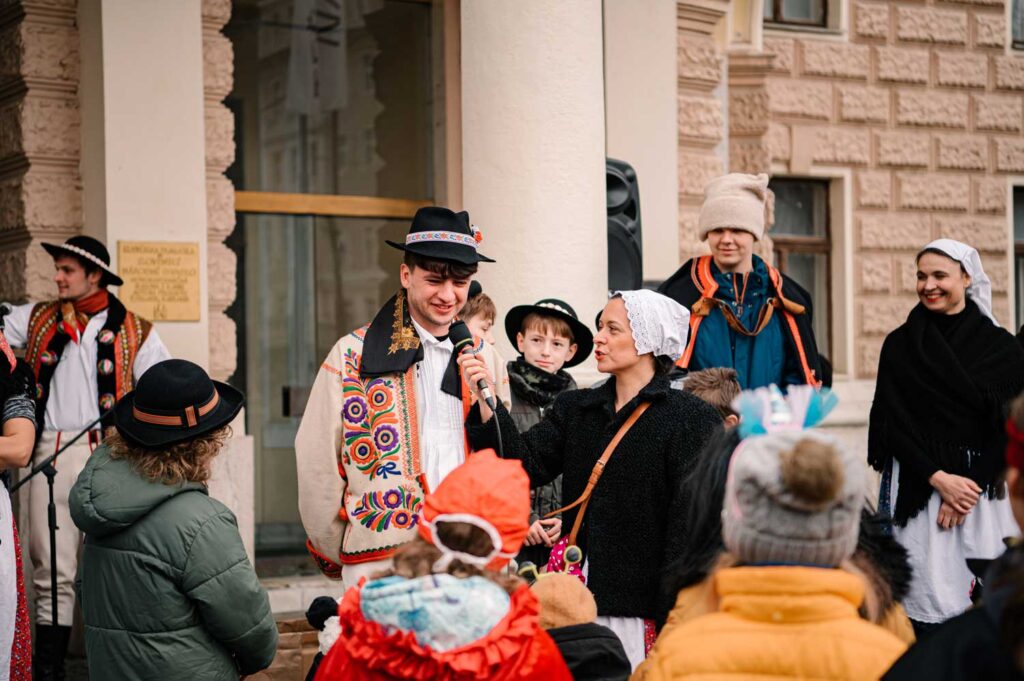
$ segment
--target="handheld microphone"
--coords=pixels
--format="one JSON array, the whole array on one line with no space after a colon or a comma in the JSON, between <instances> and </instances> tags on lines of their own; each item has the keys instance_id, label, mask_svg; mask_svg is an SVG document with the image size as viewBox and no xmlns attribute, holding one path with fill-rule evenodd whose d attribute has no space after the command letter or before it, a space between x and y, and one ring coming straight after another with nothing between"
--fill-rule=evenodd
<instances>
[{"instance_id":1,"label":"handheld microphone","mask_svg":"<svg viewBox=\"0 0 1024 681\"><path fill-rule=\"evenodd\" d=\"M471 350L473 346L473 337L467 325L462 320L457 320L452 323L449 329L449 337L453 344L455 353L460 354L467 350ZM492 410L496 409L497 403L491 390L484 379L481 379L476 383L480 393L486 403Z\"/></svg>"}]
</instances>

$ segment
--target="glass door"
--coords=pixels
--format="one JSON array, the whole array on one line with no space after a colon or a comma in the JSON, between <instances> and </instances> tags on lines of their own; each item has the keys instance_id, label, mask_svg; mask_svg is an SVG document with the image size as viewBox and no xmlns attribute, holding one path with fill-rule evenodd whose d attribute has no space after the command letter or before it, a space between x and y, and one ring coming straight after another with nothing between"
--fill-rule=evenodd
<instances>
[{"instance_id":1,"label":"glass door","mask_svg":"<svg viewBox=\"0 0 1024 681\"><path fill-rule=\"evenodd\" d=\"M369 322L383 303L395 292L402 253L385 245L384 239L404 239L407 220L261 214L238 215L244 243L244 325L239 326L240 366L245 365L244 381L235 380L248 396L248 430L255 440L257 513L256 540L261 555L293 554L301 550L305 540L297 509L297 485L293 443L312 384L322 360L341 336Z\"/></svg>"},{"instance_id":2,"label":"glass door","mask_svg":"<svg viewBox=\"0 0 1024 681\"><path fill-rule=\"evenodd\" d=\"M435 28L440 10L428 0L234 0L231 20L224 30L234 49L234 89L226 102L234 114L236 158L227 174L236 187L236 229L226 243L238 254L238 298L228 311L238 327L238 367L231 381L248 392L247 428L255 440L257 570L264 576L314 570L304 551L305 536L298 514L293 442L317 368L339 337L368 322L396 288L401 252L385 246L384 239L402 240L412 215L433 196L441 141L434 98L444 93Z\"/></svg>"}]
</instances>

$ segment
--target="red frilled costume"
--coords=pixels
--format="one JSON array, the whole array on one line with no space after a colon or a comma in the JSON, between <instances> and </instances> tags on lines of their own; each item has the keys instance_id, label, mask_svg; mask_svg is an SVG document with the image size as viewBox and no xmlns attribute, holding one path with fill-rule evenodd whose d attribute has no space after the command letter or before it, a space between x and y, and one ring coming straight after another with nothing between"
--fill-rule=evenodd
<instances>
[{"instance_id":1,"label":"red frilled costume","mask_svg":"<svg viewBox=\"0 0 1024 681\"><path fill-rule=\"evenodd\" d=\"M571 681L572 677L556 645L538 623L539 603L524 583L512 595L508 614L485 637L459 648L440 653L418 644L414 633L396 629L389 631L382 625L364 618L360 605L361 590L356 588L348 590L339 607L339 618L343 634L329 651L316 677L317 681L356 679L371 681L390 681L398 679L441 681L513 680L542 679L553 681Z\"/></svg>"},{"instance_id":2,"label":"red frilled costume","mask_svg":"<svg viewBox=\"0 0 1024 681\"><path fill-rule=\"evenodd\" d=\"M7 489L8 477L5 470L0 475L0 525L0 551L0 589L5 590L0 595L0 639L9 649L0 650L0 659L8 662L6 672L0 668L0 677L16 681L27 681L31 679L31 632L24 586L22 557L18 533ZM34 423L34 403L32 397L33 380L29 367L16 359L1 329L0 331L0 387L0 427L10 419L23 418Z\"/></svg>"},{"instance_id":3,"label":"red frilled costume","mask_svg":"<svg viewBox=\"0 0 1024 681\"><path fill-rule=\"evenodd\" d=\"M571 681L572 677L555 643L539 625L539 602L524 582L510 594L494 582L482 577L456 578L435 568L436 574L410 579L393 576L370 582L362 580L358 586L347 591L339 606L340 637L327 654L317 674L317 681L363 680L386 681L401 679L440 681L514 681L532 679ZM440 563L455 559L488 570L503 570L521 546L529 527L529 481L519 462L498 459L492 449L472 454L467 461L447 476L434 493L425 496L418 534L441 551ZM439 522L472 523L491 537L492 551L486 556L469 555L444 545L436 527ZM487 622L468 636L467 621Z\"/></svg>"}]
</instances>

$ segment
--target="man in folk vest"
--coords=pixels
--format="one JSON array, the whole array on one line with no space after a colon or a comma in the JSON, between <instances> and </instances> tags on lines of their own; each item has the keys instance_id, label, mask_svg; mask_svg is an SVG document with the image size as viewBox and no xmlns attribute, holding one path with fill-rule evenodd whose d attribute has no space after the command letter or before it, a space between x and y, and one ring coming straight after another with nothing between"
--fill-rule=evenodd
<instances>
[{"instance_id":1,"label":"man in folk vest","mask_svg":"<svg viewBox=\"0 0 1024 681\"><path fill-rule=\"evenodd\" d=\"M678 364L682 369L697 370L714 367L730 367L736 369L741 387L749 389L775 384L781 387L797 384L822 385L822 366L812 328L812 307L809 292L753 253L754 242L762 238L765 230L765 206L768 176L733 173L713 179L707 186L698 224L699 235L710 247L711 255L691 259L659 287L660 292L676 300L691 310L689 342Z\"/></svg>"},{"instance_id":2,"label":"man in folk vest","mask_svg":"<svg viewBox=\"0 0 1024 681\"><path fill-rule=\"evenodd\" d=\"M494 262L477 251L481 236L465 212L456 213L443 207L424 207L417 212L404 243L386 243L406 252L400 271L400 288L369 324L342 337L329 353L317 374L295 442L301 519L308 537L307 547L323 573L354 587L360 578L386 567L395 549L414 538L424 496L465 459L468 452L463 423L472 401L471 391L464 385L448 334L450 325L467 300L470 282L480 262ZM489 366L503 367L491 345L474 338L474 351L484 354ZM497 377L497 397L509 404L507 373Z\"/></svg>"},{"instance_id":3,"label":"man in folk vest","mask_svg":"<svg viewBox=\"0 0 1024 681\"><path fill-rule=\"evenodd\" d=\"M151 366L170 357L151 323L131 312L107 289L124 283L111 268L108 251L102 243L90 237L76 235L62 244L41 244L54 259L58 300L15 306L6 318L6 335L12 347L25 347L25 358L36 376L36 415L42 431L34 454L34 463L50 455L112 407ZM73 618L75 595L73 586L82 537L69 515L68 494L92 451L104 437L99 424L57 457L54 487L58 527L56 541L58 604L52 603L50 583L50 551L47 516L48 497L46 480L41 474L31 480L29 510L30 547L37 612L32 675L38 680L62 679L64 661ZM103 418L102 427L112 426L111 415ZM54 607L58 625L54 627Z\"/></svg>"}]
</instances>

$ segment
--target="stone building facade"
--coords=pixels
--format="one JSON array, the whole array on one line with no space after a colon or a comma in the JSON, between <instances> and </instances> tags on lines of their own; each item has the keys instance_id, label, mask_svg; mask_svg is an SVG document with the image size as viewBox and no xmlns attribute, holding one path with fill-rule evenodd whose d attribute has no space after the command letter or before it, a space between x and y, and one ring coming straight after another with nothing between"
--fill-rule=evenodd
<instances>
[{"instance_id":1,"label":"stone building facade","mask_svg":"<svg viewBox=\"0 0 1024 681\"><path fill-rule=\"evenodd\" d=\"M334 168L342 157L359 158L374 174L347 197L268 188L262 198L238 179L238 166L283 167L294 179L304 175L281 86L249 63L264 58L284 83L291 43L279 34L272 54L247 30L292 24L292 0L0 0L0 300L17 302L52 297L51 262L39 244L83 232L107 240L115 259L119 240L186 241L200 244L202 312L198 321L158 323L172 353L201 363L219 380L248 376L249 407L212 488L236 510L246 542L259 554L258 528L269 523L266 508L294 508L288 447L299 417L280 408L282 386L262 369L271 364L293 379L315 373L272 345L255 345L254 310L269 303L254 292L283 288L306 267L321 267L306 289L350 288L304 321L319 325L298 335L289 327L274 328L284 347L337 338L339 320L379 306L393 268L375 235L397 231L425 199L469 209L499 264L480 270L484 286L501 307L558 294L588 318L603 304L607 255L602 157L632 161L640 179L646 281L665 279L680 262L706 249L696 238L696 222L706 181L727 171L768 172L774 179L811 179L827 192L829 284L823 297L841 407L830 423L861 449L880 343L914 305L913 254L938 235L962 238L980 249L995 289L995 313L1009 328L1014 322L1012 185L1024 179L1024 57L1010 46L1010 0L825 0L830 18L823 28L795 28L764 21L765 0L562 0L557 3L361 0L362 54L353 48L346 66L368 112L355 134L327 152L329 120L318 120L314 175L349 187L363 167ZM432 73L425 74L432 125L418 136L435 146L422 174L431 191L397 198L378 189L397 162L395 128L373 129L374 122L401 109L404 86L379 82L379 72L402 63L394 45L411 41L380 35L372 14L389 10L429 15L407 24L428 28ZM258 221L269 234L315 234L321 218L334 230L316 258L298 265L252 240L246 253L236 242ZM299 609L323 587L316 582L272 596L278 610ZM781 218L758 252L772 258L784 243ZM240 125L246 105L267 115L267 124ZM353 261L375 272L372 286L362 285ZM273 149L251 142L266 130L275 136ZM357 227L365 240L344 251L345 241ZM583 385L597 374L590 363L577 374ZM293 311L298 295L279 299L280 310Z\"/></svg>"},{"instance_id":2,"label":"stone building facade","mask_svg":"<svg viewBox=\"0 0 1024 681\"><path fill-rule=\"evenodd\" d=\"M929 240L943 236L962 240L978 247L993 283L995 316L1008 328L1014 328L1013 263L1012 186L1024 169L1024 53L1010 48L1010 4L1001 0L923 0L883 2L855 0L825 3L837 17L828 28L802 28L764 22L761 3L703 3L699 14L679 3L681 256L695 251L693 226L702 184L722 170L771 173L772 177L821 178L830 184L833 361L839 374L850 381L873 377L883 337L903 320L916 300L914 254Z\"/></svg>"}]
</instances>

